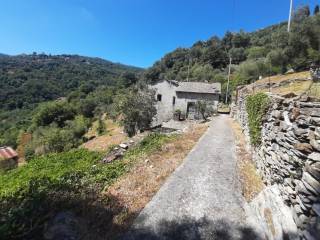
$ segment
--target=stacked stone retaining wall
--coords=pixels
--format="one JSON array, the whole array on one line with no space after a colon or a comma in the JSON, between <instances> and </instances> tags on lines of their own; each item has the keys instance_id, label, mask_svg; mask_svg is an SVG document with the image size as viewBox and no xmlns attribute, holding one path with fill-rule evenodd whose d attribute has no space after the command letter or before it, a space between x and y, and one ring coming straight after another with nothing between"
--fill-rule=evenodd
<instances>
[{"instance_id":1,"label":"stacked stone retaining wall","mask_svg":"<svg viewBox=\"0 0 320 240\"><path fill-rule=\"evenodd\" d=\"M299 230L299 235L304 239L320 239L320 102L312 102L304 101L298 98L288 99L278 96L270 95L270 107L264 118L262 129L261 145L256 147L251 146L254 161L259 172L267 185L275 185L279 188L281 196L286 205L290 207L295 222ZM247 138L250 139L249 133L248 120L246 109L246 90L238 90L237 103L232 111L234 116L239 122L242 127Z\"/></svg>"}]
</instances>

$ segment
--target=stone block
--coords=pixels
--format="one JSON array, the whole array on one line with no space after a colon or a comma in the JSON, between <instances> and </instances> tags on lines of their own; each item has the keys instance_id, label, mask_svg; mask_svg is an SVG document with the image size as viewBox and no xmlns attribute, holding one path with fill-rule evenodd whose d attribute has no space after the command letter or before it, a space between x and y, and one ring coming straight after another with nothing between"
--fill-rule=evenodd
<instances>
[{"instance_id":1,"label":"stone block","mask_svg":"<svg viewBox=\"0 0 320 240\"><path fill-rule=\"evenodd\" d=\"M300 158L305 159L307 158L307 155L297 150L293 149L290 150L296 155L296 156Z\"/></svg>"},{"instance_id":2,"label":"stone block","mask_svg":"<svg viewBox=\"0 0 320 240\"><path fill-rule=\"evenodd\" d=\"M298 203L304 213L307 212L309 212L307 211L311 208L307 206L301 201L301 200L299 196L296 196L296 203Z\"/></svg>"},{"instance_id":3,"label":"stone block","mask_svg":"<svg viewBox=\"0 0 320 240\"><path fill-rule=\"evenodd\" d=\"M318 196L319 194L311 185L306 182L307 181L302 180L302 181L304 188L298 189L302 192L306 194L313 194Z\"/></svg>"},{"instance_id":4,"label":"stone block","mask_svg":"<svg viewBox=\"0 0 320 240\"><path fill-rule=\"evenodd\" d=\"M317 204L313 204L312 209L318 217L319 215L320 217L320 203L315 203Z\"/></svg>"},{"instance_id":5,"label":"stone block","mask_svg":"<svg viewBox=\"0 0 320 240\"><path fill-rule=\"evenodd\" d=\"M308 224L309 220L309 219L306 215L302 214L301 213L298 217L297 222L297 226L301 228L303 228Z\"/></svg>"},{"instance_id":6,"label":"stone block","mask_svg":"<svg viewBox=\"0 0 320 240\"><path fill-rule=\"evenodd\" d=\"M295 107L292 109L292 111L290 115L290 120L294 121L296 119L298 119L296 118L300 115L300 111L299 108Z\"/></svg>"},{"instance_id":7,"label":"stone block","mask_svg":"<svg viewBox=\"0 0 320 240\"><path fill-rule=\"evenodd\" d=\"M120 147L124 149L128 149L128 145L124 143L120 143L122 144L119 144L119 148Z\"/></svg>"},{"instance_id":8,"label":"stone block","mask_svg":"<svg viewBox=\"0 0 320 240\"><path fill-rule=\"evenodd\" d=\"M314 102L301 102L299 103L300 107L301 108L320 108L320 103Z\"/></svg>"},{"instance_id":9,"label":"stone block","mask_svg":"<svg viewBox=\"0 0 320 240\"><path fill-rule=\"evenodd\" d=\"M309 130L307 129L300 128L296 126L293 127L293 132L298 139L301 139L308 138L309 132Z\"/></svg>"},{"instance_id":10,"label":"stone block","mask_svg":"<svg viewBox=\"0 0 320 240\"><path fill-rule=\"evenodd\" d=\"M320 117L320 109L312 107L313 108L301 108L300 110L300 114L308 116L316 117Z\"/></svg>"},{"instance_id":11,"label":"stone block","mask_svg":"<svg viewBox=\"0 0 320 240\"><path fill-rule=\"evenodd\" d=\"M311 117L310 119L310 123L316 125L316 126L320 126L320 117Z\"/></svg>"},{"instance_id":12,"label":"stone block","mask_svg":"<svg viewBox=\"0 0 320 240\"><path fill-rule=\"evenodd\" d=\"M313 236L314 234L307 230L305 230L301 233L303 233L303 236L305 240L319 240L319 238L315 236Z\"/></svg>"},{"instance_id":13,"label":"stone block","mask_svg":"<svg viewBox=\"0 0 320 240\"><path fill-rule=\"evenodd\" d=\"M279 145L275 143L272 143L271 148L273 151L278 151L279 149Z\"/></svg>"},{"instance_id":14,"label":"stone block","mask_svg":"<svg viewBox=\"0 0 320 240\"><path fill-rule=\"evenodd\" d=\"M308 200L309 198L311 202L315 202L319 200L319 196L311 195L306 196L308 197Z\"/></svg>"},{"instance_id":15,"label":"stone block","mask_svg":"<svg viewBox=\"0 0 320 240\"><path fill-rule=\"evenodd\" d=\"M307 143L298 143L294 145L295 148L300 151L304 153L312 153L313 149L312 145Z\"/></svg>"},{"instance_id":16,"label":"stone block","mask_svg":"<svg viewBox=\"0 0 320 240\"><path fill-rule=\"evenodd\" d=\"M318 167L320 166L318 166L319 164L314 165L306 164L305 168L305 172L306 171L313 177L317 180L320 181L320 169ZM316 162L319 163L320 163L320 162Z\"/></svg>"},{"instance_id":17,"label":"stone block","mask_svg":"<svg viewBox=\"0 0 320 240\"><path fill-rule=\"evenodd\" d=\"M312 159L310 160L318 162L320 161L320 153L318 152L314 152L308 155L308 159Z\"/></svg>"},{"instance_id":18,"label":"stone block","mask_svg":"<svg viewBox=\"0 0 320 240\"><path fill-rule=\"evenodd\" d=\"M320 152L320 141L319 140L311 139L310 142L311 146L316 150Z\"/></svg>"},{"instance_id":19,"label":"stone block","mask_svg":"<svg viewBox=\"0 0 320 240\"><path fill-rule=\"evenodd\" d=\"M271 112L271 116L276 119L279 119L281 116L281 112L279 110L275 110Z\"/></svg>"},{"instance_id":20,"label":"stone block","mask_svg":"<svg viewBox=\"0 0 320 240\"><path fill-rule=\"evenodd\" d=\"M308 184L319 194L320 194L320 182L313 177L307 172L304 172L303 175L302 180Z\"/></svg>"},{"instance_id":21,"label":"stone block","mask_svg":"<svg viewBox=\"0 0 320 240\"><path fill-rule=\"evenodd\" d=\"M314 132L315 136L315 139L320 140L320 127L316 127Z\"/></svg>"},{"instance_id":22,"label":"stone block","mask_svg":"<svg viewBox=\"0 0 320 240\"><path fill-rule=\"evenodd\" d=\"M295 204L293 208L294 208L295 213L300 215L300 214L304 213L303 212L299 204ZM296 220L297 222L297 219Z\"/></svg>"}]
</instances>

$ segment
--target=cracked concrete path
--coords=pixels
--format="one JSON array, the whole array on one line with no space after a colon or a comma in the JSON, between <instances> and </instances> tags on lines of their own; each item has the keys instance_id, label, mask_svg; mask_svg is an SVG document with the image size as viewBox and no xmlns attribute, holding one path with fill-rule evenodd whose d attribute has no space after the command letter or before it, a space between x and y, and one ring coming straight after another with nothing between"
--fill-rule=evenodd
<instances>
[{"instance_id":1,"label":"cracked concrete path","mask_svg":"<svg viewBox=\"0 0 320 240\"><path fill-rule=\"evenodd\" d=\"M244 214L240 183L238 178L235 151L235 143L233 133L227 123L229 116L221 115L212 120L209 128L183 162L169 178L154 197L146 206L136 219L129 232L120 238L127 240L140 239L248 239L256 239L253 230L245 226L245 214Z\"/></svg>"}]
</instances>

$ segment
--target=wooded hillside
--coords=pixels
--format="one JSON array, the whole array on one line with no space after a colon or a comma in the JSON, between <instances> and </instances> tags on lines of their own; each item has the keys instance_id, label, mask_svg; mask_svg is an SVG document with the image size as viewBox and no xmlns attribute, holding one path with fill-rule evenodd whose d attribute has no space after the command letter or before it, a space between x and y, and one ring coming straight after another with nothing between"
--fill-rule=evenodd
<instances>
[{"instance_id":1,"label":"wooded hillside","mask_svg":"<svg viewBox=\"0 0 320 240\"><path fill-rule=\"evenodd\" d=\"M142 69L115 63L97 58L92 58L74 55L60 55L56 56L41 54L34 54L32 55L22 55L14 56L0 55L0 108L10 110L17 108L25 108L32 104L67 96L69 93L79 88L85 92L89 92L102 85L113 86L118 85L121 80L121 75L129 73L138 74Z\"/></svg>"},{"instance_id":2,"label":"wooded hillside","mask_svg":"<svg viewBox=\"0 0 320 240\"><path fill-rule=\"evenodd\" d=\"M72 116L71 120L75 114L80 114L88 118L92 117L95 113L95 109L99 106L105 106L111 104L118 90L128 87L137 81L143 69L115 63L97 58L92 58L75 55L61 55L55 56L35 53L31 55L20 55L16 56L0 55L0 145L7 145L16 147L19 133L26 131L30 126L33 118L40 110L36 107L41 103L59 99L67 99L72 108L66 107Z\"/></svg>"},{"instance_id":3,"label":"wooded hillside","mask_svg":"<svg viewBox=\"0 0 320 240\"><path fill-rule=\"evenodd\" d=\"M146 81L156 81L160 79L167 79L183 81L199 81L221 82L225 91L229 60L229 55L232 59L232 86L251 83L259 78L259 76L267 76L283 73L292 68L297 71L308 69L312 63L316 64L320 64L320 15L317 7L312 14L308 6L304 6L297 9L294 14L290 33L287 32L287 22L285 22L275 25L250 33L243 31L233 33L228 31L222 38L215 36L206 41L199 41L189 48L179 48L167 54L159 61L146 71L144 76Z\"/></svg>"}]
</instances>

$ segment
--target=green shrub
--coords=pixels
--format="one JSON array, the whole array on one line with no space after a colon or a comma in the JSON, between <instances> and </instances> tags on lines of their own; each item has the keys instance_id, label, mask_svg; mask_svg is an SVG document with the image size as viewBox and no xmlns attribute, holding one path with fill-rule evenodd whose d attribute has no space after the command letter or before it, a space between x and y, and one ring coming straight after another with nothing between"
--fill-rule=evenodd
<instances>
[{"instance_id":1,"label":"green shrub","mask_svg":"<svg viewBox=\"0 0 320 240\"><path fill-rule=\"evenodd\" d=\"M68 151L69 150L80 145L82 141L74 135L73 129L65 128L61 128L54 126L48 127L40 127L33 133L31 145L36 155L48 154L48 153Z\"/></svg>"},{"instance_id":2,"label":"green shrub","mask_svg":"<svg viewBox=\"0 0 320 240\"><path fill-rule=\"evenodd\" d=\"M260 59L256 60L249 60L244 62L239 65L239 68L236 74L236 79L238 84L248 84L259 79L260 76L266 75L268 74L270 70L267 63L265 59Z\"/></svg>"},{"instance_id":3,"label":"green shrub","mask_svg":"<svg viewBox=\"0 0 320 240\"><path fill-rule=\"evenodd\" d=\"M137 90L130 91L123 100L120 105L120 109L123 115L122 123L125 131L130 137L136 134L138 130L143 130L149 128L151 124L152 120L156 113L154 94L153 92L146 89L145 91Z\"/></svg>"},{"instance_id":4,"label":"green shrub","mask_svg":"<svg viewBox=\"0 0 320 240\"><path fill-rule=\"evenodd\" d=\"M67 204L70 196L80 191L84 191L85 187L89 186L91 178L95 177L91 173L94 164L96 164L101 157L98 153L95 153L84 150L78 150L69 152L44 156L35 158L29 161L28 164L0 175L0 233L0 239L8 239L26 232L32 227L34 223L41 224L46 215L49 211L59 209L63 204ZM97 168L96 176L109 171L102 166L102 168Z\"/></svg>"},{"instance_id":5,"label":"green shrub","mask_svg":"<svg viewBox=\"0 0 320 240\"><path fill-rule=\"evenodd\" d=\"M80 139L81 139L83 135L87 132L89 127L91 123L89 119L84 117L85 116L79 115L78 116L77 115L73 121L68 121L66 122L67 127L66 128L70 130L73 134L75 138Z\"/></svg>"},{"instance_id":6,"label":"green shrub","mask_svg":"<svg viewBox=\"0 0 320 240\"><path fill-rule=\"evenodd\" d=\"M78 108L78 112L84 116L90 118L92 118L94 116L94 112L97 106L97 104L94 99L87 98L80 101L80 104Z\"/></svg>"},{"instance_id":7,"label":"green shrub","mask_svg":"<svg viewBox=\"0 0 320 240\"><path fill-rule=\"evenodd\" d=\"M268 51L265 47L255 46L253 47L252 47L248 49L247 48L248 59L255 59L253 60L266 57L266 55Z\"/></svg>"},{"instance_id":8,"label":"green shrub","mask_svg":"<svg viewBox=\"0 0 320 240\"><path fill-rule=\"evenodd\" d=\"M248 96L246 100L246 109L248 114L249 126L250 140L253 145L257 145L261 143L261 131L263 122L263 118L268 108L269 104L269 96L264 93L256 93L258 94Z\"/></svg>"},{"instance_id":9,"label":"green shrub","mask_svg":"<svg viewBox=\"0 0 320 240\"><path fill-rule=\"evenodd\" d=\"M135 160L160 148L166 142L175 137L158 134L150 134L136 147L129 150L121 161L117 161L107 164L101 164L102 154L83 149L79 149L61 153L55 153L31 159L27 164L18 168L11 170L0 175L0 239L6 239L19 238L13 236L23 236L22 239L34 239L36 235L40 240L43 232L43 227L50 217L59 211L64 211L70 209L77 211L86 211L86 206L90 205L90 201L94 202L98 200L104 200L100 193L103 189L113 183L116 179L127 171Z\"/></svg>"},{"instance_id":10,"label":"green shrub","mask_svg":"<svg viewBox=\"0 0 320 240\"><path fill-rule=\"evenodd\" d=\"M140 142L139 149L143 151L148 152L159 149L164 143L170 139L171 138L167 136L162 134L157 133L154 133L150 134L146 137Z\"/></svg>"},{"instance_id":11,"label":"green shrub","mask_svg":"<svg viewBox=\"0 0 320 240\"><path fill-rule=\"evenodd\" d=\"M278 50L273 50L269 52L268 57L267 55L268 60L272 66L274 71L276 68L277 72L275 73L282 73L282 74L286 72L286 66L288 63L288 58L285 54L283 50L277 49Z\"/></svg>"},{"instance_id":12,"label":"green shrub","mask_svg":"<svg viewBox=\"0 0 320 240\"><path fill-rule=\"evenodd\" d=\"M78 146L83 143L83 136L87 131L90 124L90 120L86 118L81 115L77 115L74 120L65 121L65 125L62 129L55 124L51 124L50 126L43 127L39 127L33 132L32 137L32 142L27 145L24 150L28 150L29 159L33 154L37 155L46 154L54 152L59 152L68 151Z\"/></svg>"},{"instance_id":13,"label":"green shrub","mask_svg":"<svg viewBox=\"0 0 320 240\"><path fill-rule=\"evenodd\" d=\"M97 132L99 136L105 134L106 132L106 125L104 121L99 117L97 129Z\"/></svg>"},{"instance_id":14,"label":"green shrub","mask_svg":"<svg viewBox=\"0 0 320 240\"><path fill-rule=\"evenodd\" d=\"M34 125L37 127L40 126L47 126L51 124L52 123L56 123L60 127L64 126L65 121L73 119L75 116L75 110L66 102L46 102L48 103L41 104L34 115L32 120Z\"/></svg>"}]
</instances>

